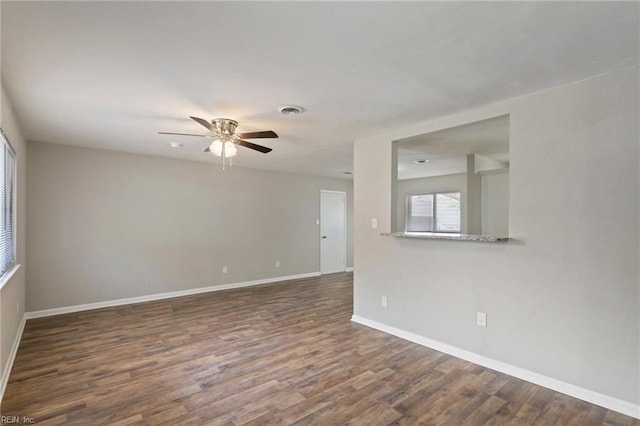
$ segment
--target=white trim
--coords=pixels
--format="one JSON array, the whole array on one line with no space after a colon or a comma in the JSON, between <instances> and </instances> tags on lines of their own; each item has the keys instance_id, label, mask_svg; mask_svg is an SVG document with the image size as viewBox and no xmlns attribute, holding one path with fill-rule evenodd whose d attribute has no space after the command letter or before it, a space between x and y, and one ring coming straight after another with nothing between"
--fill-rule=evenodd
<instances>
[{"instance_id":1,"label":"white trim","mask_svg":"<svg viewBox=\"0 0 640 426\"><path fill-rule=\"evenodd\" d=\"M203 293L239 288L277 282L319 276L319 272L300 274L249 281L234 283L177 291L154 294L143 296L113 300L72 306L67 307L55 308L24 313L27 319L46 317L63 314L116 306L139 303Z\"/></svg>"},{"instance_id":2,"label":"white trim","mask_svg":"<svg viewBox=\"0 0 640 426\"><path fill-rule=\"evenodd\" d=\"M354 268L352 267L347 267L345 271L346 272L353 272L354 270Z\"/></svg>"},{"instance_id":3,"label":"white trim","mask_svg":"<svg viewBox=\"0 0 640 426\"><path fill-rule=\"evenodd\" d=\"M10 281L13 276L21 266L21 264L14 264L14 266L5 273L0 279L0 290Z\"/></svg>"},{"instance_id":4,"label":"white trim","mask_svg":"<svg viewBox=\"0 0 640 426\"><path fill-rule=\"evenodd\" d=\"M4 394L12 368L17 352L22 336L26 321L26 315L23 315L14 340L11 351L8 358L7 363L4 368L2 372L2 376L0 382L0 401L2 401Z\"/></svg>"},{"instance_id":5,"label":"white trim","mask_svg":"<svg viewBox=\"0 0 640 426\"><path fill-rule=\"evenodd\" d=\"M585 401L632 417L640 420L640 405L638 405L571 384L496 360L409 332L355 315L351 317L352 321L430 348L468 361L509 375L550 389Z\"/></svg>"}]
</instances>

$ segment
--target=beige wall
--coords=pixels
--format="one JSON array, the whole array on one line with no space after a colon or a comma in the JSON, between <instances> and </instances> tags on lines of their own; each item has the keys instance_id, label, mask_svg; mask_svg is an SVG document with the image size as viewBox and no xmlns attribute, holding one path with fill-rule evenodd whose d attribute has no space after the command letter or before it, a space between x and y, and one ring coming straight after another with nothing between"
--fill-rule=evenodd
<instances>
[{"instance_id":1,"label":"beige wall","mask_svg":"<svg viewBox=\"0 0 640 426\"><path fill-rule=\"evenodd\" d=\"M17 263L22 265L0 291L0 371L4 373L10 353L24 313L25 305L25 224L26 186L26 160L27 154L26 145L16 121L10 101L2 87L1 98L0 125L16 152L17 169L16 216L17 233L16 237Z\"/></svg>"},{"instance_id":2,"label":"beige wall","mask_svg":"<svg viewBox=\"0 0 640 426\"><path fill-rule=\"evenodd\" d=\"M400 129L395 129L355 142L354 188L355 194L354 217L355 315L444 343L633 404L640 404L639 229L639 191L638 66L603 76ZM392 141L510 113L510 235L514 241L502 244L404 239L380 236L380 232L389 231L391 220ZM476 311L488 313L488 327L475 326ZM370 228L372 216L379 218L379 229ZM380 307L381 294L388 297L388 308Z\"/></svg>"},{"instance_id":3,"label":"beige wall","mask_svg":"<svg viewBox=\"0 0 640 426\"><path fill-rule=\"evenodd\" d=\"M481 185L482 233L485 235L500 236L508 236L509 232L509 173L507 169L506 171L486 172L481 174Z\"/></svg>"},{"instance_id":4,"label":"beige wall","mask_svg":"<svg viewBox=\"0 0 640 426\"><path fill-rule=\"evenodd\" d=\"M319 202L322 189L348 192L348 266L352 265L351 244L352 181L332 179L233 167L223 172L220 166L206 163L192 162L118 152L29 142L28 242L27 309L32 311L232 283L315 272L319 272ZM222 274L222 266L228 266L228 274ZM276 259L282 264L275 268Z\"/></svg>"}]
</instances>

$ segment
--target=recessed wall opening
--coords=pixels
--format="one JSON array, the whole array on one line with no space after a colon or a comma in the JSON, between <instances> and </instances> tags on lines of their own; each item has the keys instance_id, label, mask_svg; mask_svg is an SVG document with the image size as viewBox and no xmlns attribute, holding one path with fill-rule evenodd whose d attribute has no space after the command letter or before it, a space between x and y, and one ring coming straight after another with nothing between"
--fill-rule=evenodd
<instances>
[{"instance_id":1,"label":"recessed wall opening","mask_svg":"<svg viewBox=\"0 0 640 426\"><path fill-rule=\"evenodd\" d=\"M393 232L463 234L505 237L509 236L509 115L497 117L402 139L393 142L392 222L391 227Z\"/></svg>"}]
</instances>

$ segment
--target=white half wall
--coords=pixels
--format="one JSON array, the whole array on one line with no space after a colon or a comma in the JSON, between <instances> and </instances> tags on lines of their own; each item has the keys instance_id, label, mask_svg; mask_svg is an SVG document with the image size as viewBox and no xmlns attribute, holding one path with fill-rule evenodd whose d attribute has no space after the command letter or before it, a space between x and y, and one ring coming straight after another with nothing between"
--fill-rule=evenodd
<instances>
[{"instance_id":1,"label":"white half wall","mask_svg":"<svg viewBox=\"0 0 640 426\"><path fill-rule=\"evenodd\" d=\"M319 238L320 190L347 191L348 241L347 267L352 265L351 246L352 181L232 167L224 171L217 165L94 149L29 142L29 153L27 233L29 265L27 269L27 311L37 311L236 283L319 272Z\"/></svg>"},{"instance_id":2,"label":"white half wall","mask_svg":"<svg viewBox=\"0 0 640 426\"><path fill-rule=\"evenodd\" d=\"M639 191L639 70L637 66L598 77L400 129L392 129L355 143L354 266L354 315L516 367L638 406L640 402L640 364ZM398 239L379 235L391 229L392 141L505 114L510 114L510 207L509 230L512 242L495 244L451 241ZM487 312L487 328L476 326L476 311ZM380 307L381 295L387 296L388 308ZM378 218L379 228L371 229L371 217Z\"/></svg>"}]
</instances>

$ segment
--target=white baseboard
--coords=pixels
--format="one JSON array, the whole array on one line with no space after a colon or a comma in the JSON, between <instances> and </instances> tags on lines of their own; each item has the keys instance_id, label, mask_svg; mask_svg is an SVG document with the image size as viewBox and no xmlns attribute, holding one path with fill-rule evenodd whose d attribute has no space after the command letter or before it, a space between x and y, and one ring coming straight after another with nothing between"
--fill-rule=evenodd
<instances>
[{"instance_id":1,"label":"white baseboard","mask_svg":"<svg viewBox=\"0 0 640 426\"><path fill-rule=\"evenodd\" d=\"M618 399L587 389L549 377L471 352L409 332L355 315L352 315L352 321L424 346L512 376L588 402L629 416L640 419L640 406L629 402Z\"/></svg>"},{"instance_id":2,"label":"white baseboard","mask_svg":"<svg viewBox=\"0 0 640 426\"><path fill-rule=\"evenodd\" d=\"M23 315L20 323L15 337L13 343L10 354L4 369L3 368L0 384L0 401L2 401L7 384L17 352L21 339L24 329L26 321L26 315Z\"/></svg>"},{"instance_id":3,"label":"white baseboard","mask_svg":"<svg viewBox=\"0 0 640 426\"><path fill-rule=\"evenodd\" d=\"M89 310L131 304L140 303L183 296L245 287L297 279L319 276L321 272L313 272L302 274L270 278L250 281L218 285L171 292L161 293L137 297L127 298L65 307L42 310L25 313L26 319L38 318Z\"/></svg>"},{"instance_id":4,"label":"white baseboard","mask_svg":"<svg viewBox=\"0 0 640 426\"><path fill-rule=\"evenodd\" d=\"M345 271L348 272L353 272L354 270L354 268L352 267L347 267Z\"/></svg>"}]
</instances>

